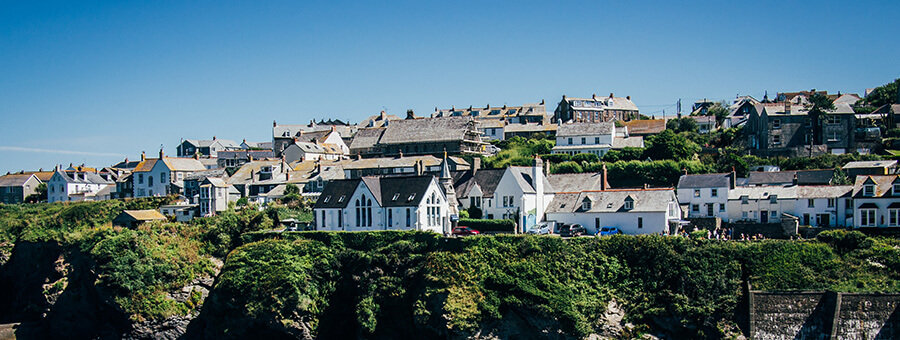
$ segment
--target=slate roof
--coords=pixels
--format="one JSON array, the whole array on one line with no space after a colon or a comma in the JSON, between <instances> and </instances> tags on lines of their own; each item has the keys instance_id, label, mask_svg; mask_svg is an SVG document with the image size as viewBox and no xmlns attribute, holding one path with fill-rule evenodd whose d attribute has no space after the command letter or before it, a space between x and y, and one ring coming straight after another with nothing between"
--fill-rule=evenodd
<instances>
[{"instance_id":1,"label":"slate roof","mask_svg":"<svg viewBox=\"0 0 900 340\"><path fill-rule=\"evenodd\" d=\"M602 173L582 173L560 174L551 174L546 177L549 182L556 193L569 193L590 190L602 190Z\"/></svg>"},{"instance_id":2,"label":"slate roof","mask_svg":"<svg viewBox=\"0 0 900 340\"><path fill-rule=\"evenodd\" d=\"M558 126L555 124L524 123L511 123L504 126L504 133L529 132L547 132L558 131Z\"/></svg>"},{"instance_id":3,"label":"slate roof","mask_svg":"<svg viewBox=\"0 0 900 340\"><path fill-rule=\"evenodd\" d=\"M687 188L713 188L730 187L730 173L717 173L713 174L696 174L682 175L679 179L677 186L678 189Z\"/></svg>"},{"instance_id":4,"label":"slate roof","mask_svg":"<svg viewBox=\"0 0 900 340\"><path fill-rule=\"evenodd\" d=\"M565 193L556 195L547 208L546 213L570 213L577 212L600 213L633 212L667 212L669 202L677 202L675 194L673 189L645 189L623 190L591 191L585 191L577 193ZM628 210L624 209L624 201L629 197L634 201L633 209ZM591 208L586 211L582 209L582 203L586 197L591 201Z\"/></svg>"},{"instance_id":5,"label":"slate roof","mask_svg":"<svg viewBox=\"0 0 900 340\"><path fill-rule=\"evenodd\" d=\"M863 168L877 168L892 167L897 165L897 160L883 160L879 161L857 161L849 162L842 167L842 169Z\"/></svg>"},{"instance_id":6,"label":"slate roof","mask_svg":"<svg viewBox=\"0 0 900 340\"><path fill-rule=\"evenodd\" d=\"M827 185L831 183L834 175L834 170L830 169L823 169L819 170L784 171L772 172L749 172L748 181L747 185L787 185L792 184L796 174L798 185Z\"/></svg>"},{"instance_id":7,"label":"slate roof","mask_svg":"<svg viewBox=\"0 0 900 340\"><path fill-rule=\"evenodd\" d=\"M113 182L105 179L96 173L90 172L80 172L62 171L58 171L62 178L68 183L100 184L113 184Z\"/></svg>"},{"instance_id":8,"label":"slate roof","mask_svg":"<svg viewBox=\"0 0 900 340\"><path fill-rule=\"evenodd\" d=\"M853 188L853 192L852 196L855 198L872 198L872 196L863 196L863 191L865 183L871 183L875 184L875 193L874 197L893 196L892 188L895 181L897 181L900 176L896 175L867 175L865 176L857 176Z\"/></svg>"},{"instance_id":9,"label":"slate roof","mask_svg":"<svg viewBox=\"0 0 900 340\"><path fill-rule=\"evenodd\" d=\"M309 142L296 142L292 144L300 148L303 151L307 153L334 154L343 154L342 150L329 145L321 145Z\"/></svg>"},{"instance_id":10,"label":"slate roof","mask_svg":"<svg viewBox=\"0 0 900 340\"><path fill-rule=\"evenodd\" d=\"M346 208L350 203L350 199L361 182L364 184L374 196L378 204L383 207L418 206L433 180L432 176L379 177L378 177L369 176L358 179L331 180L325 187L315 204L313 208Z\"/></svg>"},{"instance_id":11,"label":"slate roof","mask_svg":"<svg viewBox=\"0 0 900 340\"><path fill-rule=\"evenodd\" d=\"M167 167L172 171L202 171L207 169L199 160L192 158L181 158L163 157L163 161ZM134 168L133 172L150 172L156 164L161 159L157 158L148 158L141 162Z\"/></svg>"},{"instance_id":12,"label":"slate roof","mask_svg":"<svg viewBox=\"0 0 900 340\"><path fill-rule=\"evenodd\" d=\"M728 191L728 200L738 200L745 196L752 200L762 200L769 199L771 195L776 195L780 199L796 199L800 186L768 186L764 187L737 187Z\"/></svg>"},{"instance_id":13,"label":"slate roof","mask_svg":"<svg viewBox=\"0 0 900 340\"><path fill-rule=\"evenodd\" d=\"M627 122L623 122L623 126L627 127L628 131L630 135L647 135L660 133L666 129L666 121L663 119L652 119L650 120L632 120Z\"/></svg>"},{"instance_id":14,"label":"slate roof","mask_svg":"<svg viewBox=\"0 0 900 340\"><path fill-rule=\"evenodd\" d=\"M268 150L237 150L235 151L220 151L216 154L218 159L247 159L251 156L255 159L275 158L275 154L274 151Z\"/></svg>"},{"instance_id":15,"label":"slate roof","mask_svg":"<svg viewBox=\"0 0 900 340\"><path fill-rule=\"evenodd\" d=\"M577 122L575 123L568 123L560 125L557 130L557 136L561 137L576 136L611 135L615 127L613 122L592 123L586 122Z\"/></svg>"},{"instance_id":16,"label":"slate roof","mask_svg":"<svg viewBox=\"0 0 900 340\"><path fill-rule=\"evenodd\" d=\"M631 136L626 138L618 137L613 137L613 143L611 147L614 149L621 149L627 147L635 147L637 148L644 147L644 142L642 136Z\"/></svg>"},{"instance_id":17,"label":"slate roof","mask_svg":"<svg viewBox=\"0 0 900 340\"><path fill-rule=\"evenodd\" d=\"M474 120L469 117L447 117L445 118L438 118L407 120L401 120L392 122L386 127L385 131L379 140L379 144L395 144L423 142L459 141L463 140L468 129L468 125Z\"/></svg>"},{"instance_id":18,"label":"slate roof","mask_svg":"<svg viewBox=\"0 0 900 340\"><path fill-rule=\"evenodd\" d=\"M204 171L200 171L191 173L185 175L183 179L186 181L191 180L197 180L202 179L208 177L226 177L225 169L220 168L218 169L213 169Z\"/></svg>"},{"instance_id":19,"label":"slate roof","mask_svg":"<svg viewBox=\"0 0 900 340\"><path fill-rule=\"evenodd\" d=\"M245 184L253 182L258 182L259 174L258 174L262 167L267 166L273 166L273 179L279 178L284 179L284 176L281 168L282 160L254 160L243 165L229 177L227 182L230 184ZM288 165L288 171L291 169Z\"/></svg>"},{"instance_id":20,"label":"slate roof","mask_svg":"<svg viewBox=\"0 0 900 340\"><path fill-rule=\"evenodd\" d=\"M230 148L239 148L241 145L232 140L223 139L205 140L190 139L186 139L183 141L193 145L197 147L208 147L217 142L219 142L223 147Z\"/></svg>"},{"instance_id":21,"label":"slate roof","mask_svg":"<svg viewBox=\"0 0 900 340\"><path fill-rule=\"evenodd\" d=\"M111 166L111 168L122 169L133 169L139 165L141 161L128 161L126 160L115 164Z\"/></svg>"},{"instance_id":22,"label":"slate roof","mask_svg":"<svg viewBox=\"0 0 900 340\"><path fill-rule=\"evenodd\" d=\"M360 129L354 136L349 146L348 147L352 150L366 149L374 147L378 142L381 137L385 132L385 128L368 128L364 129Z\"/></svg>"},{"instance_id":23,"label":"slate roof","mask_svg":"<svg viewBox=\"0 0 900 340\"><path fill-rule=\"evenodd\" d=\"M10 174L8 175L0 176L0 187L22 187L34 174Z\"/></svg>"},{"instance_id":24,"label":"slate roof","mask_svg":"<svg viewBox=\"0 0 900 340\"><path fill-rule=\"evenodd\" d=\"M572 102L577 101L582 101L599 102L604 104L604 107L598 109L624 110L638 111L638 108L630 99L621 97L599 97L585 98L566 97L565 99L573 108L582 109L592 109L592 107L575 106Z\"/></svg>"},{"instance_id":25,"label":"slate roof","mask_svg":"<svg viewBox=\"0 0 900 340\"><path fill-rule=\"evenodd\" d=\"M803 186L798 188L798 198L836 198L849 196L853 190L853 185L835 186L829 186L826 185L822 186Z\"/></svg>"},{"instance_id":26,"label":"slate roof","mask_svg":"<svg viewBox=\"0 0 900 340\"><path fill-rule=\"evenodd\" d=\"M380 158L369 158L344 160L340 164L343 168L348 170L357 169L387 168L410 167L414 166L417 161L423 161L424 166L428 167L433 166L437 166L443 163L441 159L431 155L422 155L420 156L386 157ZM457 165L468 166L468 162L461 158L449 155L448 159L453 163Z\"/></svg>"},{"instance_id":27,"label":"slate roof","mask_svg":"<svg viewBox=\"0 0 900 340\"><path fill-rule=\"evenodd\" d=\"M457 171L452 173L454 189L458 197L468 197L471 190L477 184L480 188L484 197L493 197L496 188L506 169L478 169L473 177L471 170L463 171Z\"/></svg>"},{"instance_id":28,"label":"slate roof","mask_svg":"<svg viewBox=\"0 0 900 340\"><path fill-rule=\"evenodd\" d=\"M473 116L477 118L482 117L501 117L505 116L509 117L519 115L531 116L540 115L546 116L546 108L544 104L539 103L533 104L525 104L521 106L512 106L492 107L488 105L484 107L477 107L471 106L467 108L455 108L435 110L435 117L448 117L457 112L463 116Z\"/></svg>"},{"instance_id":29,"label":"slate roof","mask_svg":"<svg viewBox=\"0 0 900 340\"><path fill-rule=\"evenodd\" d=\"M511 172L518 185L522 188L524 193L535 193L532 177L532 167L512 166L508 168ZM547 179L547 176L543 176L543 189L545 193L551 193L555 192L551 184Z\"/></svg>"}]
</instances>

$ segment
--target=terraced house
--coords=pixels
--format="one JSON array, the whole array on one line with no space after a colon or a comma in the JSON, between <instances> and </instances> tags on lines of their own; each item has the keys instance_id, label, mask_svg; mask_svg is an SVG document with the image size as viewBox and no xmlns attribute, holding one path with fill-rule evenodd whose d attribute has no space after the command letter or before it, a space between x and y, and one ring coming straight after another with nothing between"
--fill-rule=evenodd
<instances>
[{"instance_id":1,"label":"terraced house","mask_svg":"<svg viewBox=\"0 0 900 340\"><path fill-rule=\"evenodd\" d=\"M166 157L161 149L159 153L159 158L146 158L142 152L141 161L131 174L133 185L134 197L140 197L163 196L170 194L183 192L185 176L191 173L208 170L200 161L194 158L178 158Z\"/></svg>"},{"instance_id":2,"label":"terraced house","mask_svg":"<svg viewBox=\"0 0 900 340\"><path fill-rule=\"evenodd\" d=\"M857 177L852 190L852 197L854 226L858 228L895 228L900 227L900 175L866 175Z\"/></svg>"},{"instance_id":3,"label":"terraced house","mask_svg":"<svg viewBox=\"0 0 900 340\"><path fill-rule=\"evenodd\" d=\"M554 112L552 121L557 123L576 122L590 122L592 123L635 120L640 118L639 109L631 100L631 96L621 97L615 97L611 92L608 97L597 96L595 93L591 98L576 98L563 96Z\"/></svg>"}]
</instances>

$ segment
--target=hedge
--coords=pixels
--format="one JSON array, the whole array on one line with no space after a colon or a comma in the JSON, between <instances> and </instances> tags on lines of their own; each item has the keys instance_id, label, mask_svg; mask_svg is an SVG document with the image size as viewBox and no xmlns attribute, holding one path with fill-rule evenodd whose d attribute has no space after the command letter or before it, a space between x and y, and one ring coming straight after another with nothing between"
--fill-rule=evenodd
<instances>
[{"instance_id":1,"label":"hedge","mask_svg":"<svg viewBox=\"0 0 900 340\"><path fill-rule=\"evenodd\" d=\"M515 221L508 219L503 220L485 219L460 219L458 225L470 227L482 232L488 231L501 232L513 232L515 228Z\"/></svg>"}]
</instances>

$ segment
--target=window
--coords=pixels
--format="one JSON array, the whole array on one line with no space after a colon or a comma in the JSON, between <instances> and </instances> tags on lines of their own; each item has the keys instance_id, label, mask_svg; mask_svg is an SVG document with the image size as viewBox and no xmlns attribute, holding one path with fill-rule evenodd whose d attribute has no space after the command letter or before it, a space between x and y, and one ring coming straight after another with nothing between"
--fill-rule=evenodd
<instances>
[{"instance_id":1,"label":"window","mask_svg":"<svg viewBox=\"0 0 900 340\"><path fill-rule=\"evenodd\" d=\"M774 219L775 218L776 218L778 213L777 212L777 211L772 210L774 211L770 211L770 217Z\"/></svg>"},{"instance_id":2,"label":"window","mask_svg":"<svg viewBox=\"0 0 900 340\"><path fill-rule=\"evenodd\" d=\"M627 200L627 198L624 204L624 209L629 210L633 209L633 200Z\"/></svg>"},{"instance_id":3,"label":"window","mask_svg":"<svg viewBox=\"0 0 900 340\"><path fill-rule=\"evenodd\" d=\"M599 137L595 137L594 142L594 144L600 144L600 139Z\"/></svg>"},{"instance_id":4,"label":"window","mask_svg":"<svg viewBox=\"0 0 900 340\"><path fill-rule=\"evenodd\" d=\"M643 219L642 217L638 217L638 218L637 222L638 220L637 226L638 224L638 229L642 229L643 227Z\"/></svg>"},{"instance_id":5,"label":"window","mask_svg":"<svg viewBox=\"0 0 900 340\"><path fill-rule=\"evenodd\" d=\"M405 223L407 228L411 227L411 210L412 209L408 208L406 210L406 219Z\"/></svg>"},{"instance_id":6,"label":"window","mask_svg":"<svg viewBox=\"0 0 900 340\"><path fill-rule=\"evenodd\" d=\"M745 195L746 196L741 196L741 203L744 204L749 204L749 197Z\"/></svg>"},{"instance_id":7,"label":"window","mask_svg":"<svg viewBox=\"0 0 900 340\"><path fill-rule=\"evenodd\" d=\"M769 198L770 204L777 204L777 195L771 195Z\"/></svg>"},{"instance_id":8,"label":"window","mask_svg":"<svg viewBox=\"0 0 900 340\"><path fill-rule=\"evenodd\" d=\"M695 189L694 192L694 197L700 197L701 195L701 191L699 189Z\"/></svg>"},{"instance_id":9,"label":"window","mask_svg":"<svg viewBox=\"0 0 900 340\"><path fill-rule=\"evenodd\" d=\"M900 183L896 184L893 184L893 195L896 196L900 195Z\"/></svg>"},{"instance_id":10,"label":"window","mask_svg":"<svg viewBox=\"0 0 900 340\"><path fill-rule=\"evenodd\" d=\"M697 204L692 204L691 209L692 212L699 212L699 205Z\"/></svg>"},{"instance_id":11,"label":"window","mask_svg":"<svg viewBox=\"0 0 900 340\"><path fill-rule=\"evenodd\" d=\"M860 212L860 225L863 226L875 226L875 219L876 221L875 212L876 214L875 209L861 209Z\"/></svg>"},{"instance_id":12,"label":"window","mask_svg":"<svg viewBox=\"0 0 900 340\"><path fill-rule=\"evenodd\" d=\"M502 207L508 207L508 203L507 196L503 196L502 198L503 200Z\"/></svg>"},{"instance_id":13,"label":"window","mask_svg":"<svg viewBox=\"0 0 900 340\"><path fill-rule=\"evenodd\" d=\"M830 142L839 142L840 140L840 132L838 131L829 131L826 136L827 141Z\"/></svg>"},{"instance_id":14,"label":"window","mask_svg":"<svg viewBox=\"0 0 900 340\"><path fill-rule=\"evenodd\" d=\"M826 124L840 124L841 122L840 116L836 115L826 115Z\"/></svg>"},{"instance_id":15,"label":"window","mask_svg":"<svg viewBox=\"0 0 900 340\"><path fill-rule=\"evenodd\" d=\"M827 207L829 208L833 208L835 207L836 199L834 198L828 198L827 201Z\"/></svg>"},{"instance_id":16,"label":"window","mask_svg":"<svg viewBox=\"0 0 900 340\"><path fill-rule=\"evenodd\" d=\"M712 217L714 213L714 208L715 204L711 203L708 203L707 206L707 216Z\"/></svg>"},{"instance_id":17,"label":"window","mask_svg":"<svg viewBox=\"0 0 900 340\"><path fill-rule=\"evenodd\" d=\"M773 135L773 144L776 145L780 145L781 143L781 136L779 135Z\"/></svg>"},{"instance_id":18,"label":"window","mask_svg":"<svg viewBox=\"0 0 900 340\"><path fill-rule=\"evenodd\" d=\"M392 213L393 209L388 209L388 227L392 227L393 225L393 218Z\"/></svg>"},{"instance_id":19,"label":"window","mask_svg":"<svg viewBox=\"0 0 900 340\"><path fill-rule=\"evenodd\" d=\"M595 218L595 228L599 231L601 227L600 226L600 218Z\"/></svg>"},{"instance_id":20,"label":"window","mask_svg":"<svg viewBox=\"0 0 900 340\"><path fill-rule=\"evenodd\" d=\"M719 211L721 212L725 212L726 208L725 204L721 203L719 205Z\"/></svg>"},{"instance_id":21,"label":"window","mask_svg":"<svg viewBox=\"0 0 900 340\"><path fill-rule=\"evenodd\" d=\"M900 209L890 209L888 210L889 214L889 225L892 226L898 226L898 221L900 221Z\"/></svg>"},{"instance_id":22,"label":"window","mask_svg":"<svg viewBox=\"0 0 900 340\"><path fill-rule=\"evenodd\" d=\"M154 185L153 182L154 182L153 180L153 176L148 176L148 186L152 186Z\"/></svg>"},{"instance_id":23,"label":"window","mask_svg":"<svg viewBox=\"0 0 900 340\"><path fill-rule=\"evenodd\" d=\"M585 198L582 203L582 210L587 211L591 209L591 201L589 198Z\"/></svg>"},{"instance_id":24,"label":"window","mask_svg":"<svg viewBox=\"0 0 900 340\"><path fill-rule=\"evenodd\" d=\"M774 119L772 123L772 128L775 129L779 129L781 128L781 124L780 119Z\"/></svg>"},{"instance_id":25,"label":"window","mask_svg":"<svg viewBox=\"0 0 900 340\"><path fill-rule=\"evenodd\" d=\"M143 174L138 174L138 184L143 184L143 178L144 180Z\"/></svg>"},{"instance_id":26,"label":"window","mask_svg":"<svg viewBox=\"0 0 900 340\"><path fill-rule=\"evenodd\" d=\"M748 213L747 211L743 211L742 214L742 219L747 220L749 216L748 217Z\"/></svg>"},{"instance_id":27,"label":"window","mask_svg":"<svg viewBox=\"0 0 900 340\"><path fill-rule=\"evenodd\" d=\"M865 185L864 188L864 196L874 196L874 185Z\"/></svg>"},{"instance_id":28,"label":"window","mask_svg":"<svg viewBox=\"0 0 900 340\"><path fill-rule=\"evenodd\" d=\"M568 138L568 144L571 145L573 144L573 138L569 137L571 138Z\"/></svg>"},{"instance_id":29,"label":"window","mask_svg":"<svg viewBox=\"0 0 900 340\"><path fill-rule=\"evenodd\" d=\"M712 190L711 188L711 197L717 197L717 189L713 188Z\"/></svg>"},{"instance_id":30,"label":"window","mask_svg":"<svg viewBox=\"0 0 900 340\"><path fill-rule=\"evenodd\" d=\"M815 200L813 199L807 199L808 203L807 203L809 208L814 208L815 206Z\"/></svg>"},{"instance_id":31,"label":"window","mask_svg":"<svg viewBox=\"0 0 900 340\"><path fill-rule=\"evenodd\" d=\"M326 223L325 210L322 210L321 213L321 223L322 227L326 227Z\"/></svg>"}]
</instances>

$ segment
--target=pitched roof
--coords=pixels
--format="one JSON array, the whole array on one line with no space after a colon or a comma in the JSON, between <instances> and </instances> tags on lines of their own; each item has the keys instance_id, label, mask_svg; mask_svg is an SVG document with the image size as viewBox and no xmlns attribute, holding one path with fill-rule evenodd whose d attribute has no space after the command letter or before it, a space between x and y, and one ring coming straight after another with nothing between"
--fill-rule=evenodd
<instances>
[{"instance_id":1,"label":"pitched roof","mask_svg":"<svg viewBox=\"0 0 900 340\"><path fill-rule=\"evenodd\" d=\"M473 176L472 171L457 171L452 173L454 189L458 197L468 197L471 190L477 184L482 193L483 197L493 197L496 188L506 169L478 169Z\"/></svg>"},{"instance_id":2,"label":"pitched roof","mask_svg":"<svg viewBox=\"0 0 900 340\"><path fill-rule=\"evenodd\" d=\"M313 208L346 208L350 203L350 198L356 190L360 183L364 184L374 196L377 203L383 207L418 206L435 177L428 176L380 177L369 176L359 179L333 180L326 184Z\"/></svg>"},{"instance_id":3,"label":"pitched roof","mask_svg":"<svg viewBox=\"0 0 900 340\"><path fill-rule=\"evenodd\" d=\"M666 129L666 123L665 119L652 119L648 120L632 120L627 122L623 122L623 126L627 127L629 134L634 135L641 135L656 134L661 132Z\"/></svg>"},{"instance_id":4,"label":"pitched roof","mask_svg":"<svg viewBox=\"0 0 900 340\"><path fill-rule=\"evenodd\" d=\"M820 169L818 170L780 171L776 172L750 172L748 178L748 185L775 185L792 184L796 175L798 185L826 185L832 182L834 174L834 170L830 169Z\"/></svg>"},{"instance_id":5,"label":"pitched roof","mask_svg":"<svg viewBox=\"0 0 900 340\"><path fill-rule=\"evenodd\" d=\"M474 123L473 119L469 117L447 117L445 118L437 118L406 120L401 120L392 122L386 127L385 131L379 140L379 144L395 144L419 142L458 141L463 140L470 124Z\"/></svg>"},{"instance_id":6,"label":"pitched roof","mask_svg":"<svg viewBox=\"0 0 900 340\"><path fill-rule=\"evenodd\" d=\"M821 186L801 186L798 190L798 198L836 198L849 196L853 189L853 185L835 186L829 186L825 185Z\"/></svg>"},{"instance_id":7,"label":"pitched roof","mask_svg":"<svg viewBox=\"0 0 900 340\"><path fill-rule=\"evenodd\" d=\"M670 188L659 189L637 189L594 191L585 191L577 193L567 193L557 194L547 208L546 213L564 213L579 212L602 213L629 212L667 212L670 202L676 202L674 190ZM631 198L633 202L633 209L625 210L624 203L627 198ZM591 200L590 209L582 210L582 202L586 199Z\"/></svg>"},{"instance_id":8,"label":"pitched roof","mask_svg":"<svg viewBox=\"0 0 900 340\"><path fill-rule=\"evenodd\" d=\"M763 187L737 187L728 191L728 200L738 200L745 196L753 200L764 200L769 198L774 195L781 199L793 199L797 198L797 194L800 186L767 186Z\"/></svg>"},{"instance_id":9,"label":"pitched roof","mask_svg":"<svg viewBox=\"0 0 900 340\"><path fill-rule=\"evenodd\" d=\"M508 167L517 183L522 189L524 193L535 193L532 176L532 167L512 166ZM547 178L547 176L542 176L543 180L543 189L545 193L553 193L554 190Z\"/></svg>"},{"instance_id":10,"label":"pitched roof","mask_svg":"<svg viewBox=\"0 0 900 340\"><path fill-rule=\"evenodd\" d=\"M381 137L385 131L385 128L367 128L365 129L360 129L354 136L349 146L347 146L351 149L366 149L374 147L378 142Z\"/></svg>"},{"instance_id":11,"label":"pitched roof","mask_svg":"<svg viewBox=\"0 0 900 340\"><path fill-rule=\"evenodd\" d=\"M377 158L368 158L344 160L340 164L343 168L348 170L357 169L387 168L410 167L414 166L416 162L421 161L427 167L440 165L442 161L441 159L431 155L421 155L419 156L387 157ZM463 159L455 156L448 157L452 164L467 166L470 164Z\"/></svg>"},{"instance_id":12,"label":"pitched roof","mask_svg":"<svg viewBox=\"0 0 900 340\"><path fill-rule=\"evenodd\" d=\"M504 130L504 133L529 132L552 132L558 130L558 126L555 124L531 123L511 123L503 126Z\"/></svg>"},{"instance_id":13,"label":"pitched roof","mask_svg":"<svg viewBox=\"0 0 900 340\"><path fill-rule=\"evenodd\" d=\"M10 174L8 175L0 176L0 187L22 187L30 178L34 177L37 179L35 175L31 174Z\"/></svg>"},{"instance_id":14,"label":"pitched roof","mask_svg":"<svg viewBox=\"0 0 900 340\"><path fill-rule=\"evenodd\" d=\"M65 182L70 183L97 184L113 184L113 182L104 178L93 172L85 172L63 171L57 171Z\"/></svg>"},{"instance_id":15,"label":"pitched roof","mask_svg":"<svg viewBox=\"0 0 900 340\"><path fill-rule=\"evenodd\" d=\"M134 220L139 221L164 220L167 218L156 210L147 210L125 210L118 216L127 216Z\"/></svg>"},{"instance_id":16,"label":"pitched roof","mask_svg":"<svg viewBox=\"0 0 900 340\"><path fill-rule=\"evenodd\" d=\"M488 105L484 107L477 107L471 106L467 108L454 108L436 110L435 117L463 116L486 117L511 117L519 115L531 116L540 115L546 115L546 109L544 103L538 103L534 104L525 104L521 106L512 106L492 107Z\"/></svg>"},{"instance_id":17,"label":"pitched roof","mask_svg":"<svg viewBox=\"0 0 900 340\"><path fill-rule=\"evenodd\" d=\"M893 184L900 176L896 175L868 175L864 176L857 176L853 188L853 197L868 197L863 195L864 184L870 183L875 185L874 197L880 197L888 195L892 195Z\"/></svg>"},{"instance_id":18,"label":"pitched roof","mask_svg":"<svg viewBox=\"0 0 900 340\"><path fill-rule=\"evenodd\" d=\"M644 143L643 136L632 136L628 137L613 137L613 143L611 147L614 149L621 149L627 147L633 147L637 148L644 147Z\"/></svg>"},{"instance_id":19,"label":"pitched roof","mask_svg":"<svg viewBox=\"0 0 900 340\"><path fill-rule=\"evenodd\" d=\"M556 193L567 193L578 192L588 190L602 190L602 173L582 173L560 174L551 174L547 176L547 179L552 186Z\"/></svg>"},{"instance_id":20,"label":"pitched roof","mask_svg":"<svg viewBox=\"0 0 900 340\"><path fill-rule=\"evenodd\" d=\"M574 102L593 102L603 104L599 109L621 110L638 111L638 107L628 98L609 96L611 97L605 97L595 96L597 97L587 98L566 97L565 101L569 102L571 106L581 109L589 109L592 107L583 107L574 105Z\"/></svg>"},{"instance_id":21,"label":"pitched roof","mask_svg":"<svg viewBox=\"0 0 900 340\"><path fill-rule=\"evenodd\" d=\"M170 170L175 171L202 171L207 169L199 160L192 158L180 158L164 157L163 160L166 165Z\"/></svg>"},{"instance_id":22,"label":"pitched roof","mask_svg":"<svg viewBox=\"0 0 900 340\"><path fill-rule=\"evenodd\" d=\"M241 146L233 140L221 139L206 140L190 139L186 139L183 141L193 145L197 147L208 147L212 145L217 142L223 146L227 148L237 148Z\"/></svg>"},{"instance_id":23,"label":"pitched roof","mask_svg":"<svg viewBox=\"0 0 900 340\"><path fill-rule=\"evenodd\" d=\"M892 167L897 165L897 160L883 160L879 161L855 161L849 162L842 167L842 169L863 168L877 168Z\"/></svg>"},{"instance_id":24,"label":"pitched roof","mask_svg":"<svg viewBox=\"0 0 900 340\"><path fill-rule=\"evenodd\" d=\"M713 174L696 174L682 175L679 179L677 186L678 189L687 188L707 188L730 187L730 173L717 173Z\"/></svg>"},{"instance_id":25,"label":"pitched roof","mask_svg":"<svg viewBox=\"0 0 900 340\"><path fill-rule=\"evenodd\" d=\"M588 122L578 122L574 123L568 123L560 125L557 130L557 136L561 137L574 136L597 135L609 135L613 133L615 127L613 122L590 123Z\"/></svg>"}]
</instances>

